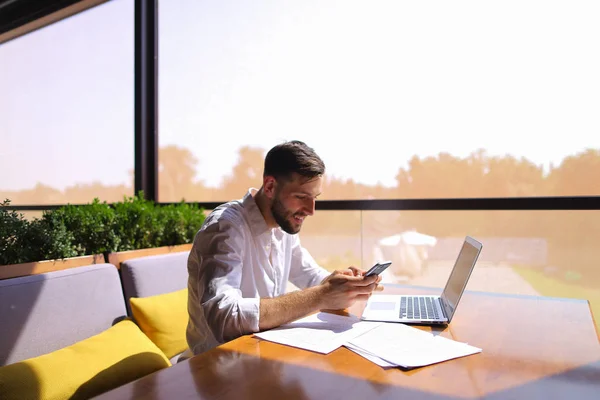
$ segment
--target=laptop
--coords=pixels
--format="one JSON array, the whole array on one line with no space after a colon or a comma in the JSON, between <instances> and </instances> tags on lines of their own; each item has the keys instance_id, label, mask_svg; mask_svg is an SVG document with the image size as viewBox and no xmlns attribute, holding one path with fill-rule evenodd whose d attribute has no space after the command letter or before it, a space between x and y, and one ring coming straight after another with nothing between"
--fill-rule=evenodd
<instances>
[{"instance_id":1,"label":"laptop","mask_svg":"<svg viewBox=\"0 0 600 400\"><path fill-rule=\"evenodd\" d=\"M419 295L374 295L370 297L362 316L362 320L424 324L447 324L451 321L482 248L482 244L468 235L464 241L456 261L441 296Z\"/></svg>"}]
</instances>

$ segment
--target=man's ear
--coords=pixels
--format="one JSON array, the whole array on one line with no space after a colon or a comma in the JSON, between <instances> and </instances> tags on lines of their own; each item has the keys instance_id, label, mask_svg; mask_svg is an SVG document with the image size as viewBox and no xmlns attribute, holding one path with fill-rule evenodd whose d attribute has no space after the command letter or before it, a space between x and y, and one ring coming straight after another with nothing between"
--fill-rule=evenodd
<instances>
[{"instance_id":1,"label":"man's ear","mask_svg":"<svg viewBox=\"0 0 600 400\"><path fill-rule=\"evenodd\" d=\"M277 185L277 183L274 177L272 176L265 176L263 179L263 191L265 194L267 198L271 199L274 197Z\"/></svg>"}]
</instances>

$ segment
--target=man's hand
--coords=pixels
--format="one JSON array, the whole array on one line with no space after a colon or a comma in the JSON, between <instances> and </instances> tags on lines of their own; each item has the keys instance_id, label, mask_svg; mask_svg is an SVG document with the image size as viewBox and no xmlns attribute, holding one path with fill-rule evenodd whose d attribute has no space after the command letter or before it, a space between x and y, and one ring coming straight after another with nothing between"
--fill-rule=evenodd
<instances>
[{"instance_id":1,"label":"man's hand","mask_svg":"<svg viewBox=\"0 0 600 400\"><path fill-rule=\"evenodd\" d=\"M350 266L349 269L355 276L364 276L367 272L368 271L364 270L354 267L355 266ZM375 291L382 291L384 290L384 286L380 284L380 283L382 279L380 275L377 275L377 285L374 290Z\"/></svg>"},{"instance_id":2,"label":"man's hand","mask_svg":"<svg viewBox=\"0 0 600 400\"><path fill-rule=\"evenodd\" d=\"M285 294L275 298L260 298L259 330L265 330L278 326L320 309L341 309L349 307L357 300L366 300L374 290L384 289L378 284L382 278L378 276L364 277L365 271L352 267L347 269L333 272L318 285L310 288Z\"/></svg>"},{"instance_id":3,"label":"man's hand","mask_svg":"<svg viewBox=\"0 0 600 400\"><path fill-rule=\"evenodd\" d=\"M374 290L378 287L381 277L377 276L364 277L364 271L354 267L351 267L345 270L337 270L323 280L320 286L322 298L322 308L327 309L341 309L349 307L357 300L367 300Z\"/></svg>"},{"instance_id":4,"label":"man's hand","mask_svg":"<svg viewBox=\"0 0 600 400\"><path fill-rule=\"evenodd\" d=\"M353 266L351 266L347 269L334 271L332 274L342 274L352 276L364 276L367 272L368 271L357 268ZM381 280L381 276L378 276L377 283L377 285L374 291L383 291L384 289L383 285L380 284ZM324 279L322 283L324 283L331 275L330 276L325 279Z\"/></svg>"}]
</instances>

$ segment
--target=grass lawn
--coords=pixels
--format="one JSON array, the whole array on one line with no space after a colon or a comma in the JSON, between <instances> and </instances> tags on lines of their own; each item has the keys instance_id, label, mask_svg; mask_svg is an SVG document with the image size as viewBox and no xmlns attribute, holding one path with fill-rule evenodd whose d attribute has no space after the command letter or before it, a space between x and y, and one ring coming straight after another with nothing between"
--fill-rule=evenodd
<instances>
[{"instance_id":1,"label":"grass lawn","mask_svg":"<svg viewBox=\"0 0 600 400\"><path fill-rule=\"evenodd\" d=\"M520 267L513 267L513 270L523 278L537 291L544 296L569 298L586 299L590 302L591 307L596 324L597 332L600 332L600 290L596 289L584 288L578 285L563 282L551 277L546 276L542 273L528 268Z\"/></svg>"}]
</instances>

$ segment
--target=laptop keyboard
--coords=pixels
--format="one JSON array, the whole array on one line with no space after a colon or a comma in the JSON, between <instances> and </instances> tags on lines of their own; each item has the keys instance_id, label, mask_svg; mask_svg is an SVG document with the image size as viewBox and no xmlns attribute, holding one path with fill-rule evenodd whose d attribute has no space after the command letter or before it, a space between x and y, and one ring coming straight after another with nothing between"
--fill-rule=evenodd
<instances>
[{"instance_id":1,"label":"laptop keyboard","mask_svg":"<svg viewBox=\"0 0 600 400\"><path fill-rule=\"evenodd\" d=\"M439 319L437 307L434 306L433 299L430 297L402 297L400 307L400 317L403 318L419 320L435 319Z\"/></svg>"}]
</instances>

